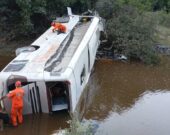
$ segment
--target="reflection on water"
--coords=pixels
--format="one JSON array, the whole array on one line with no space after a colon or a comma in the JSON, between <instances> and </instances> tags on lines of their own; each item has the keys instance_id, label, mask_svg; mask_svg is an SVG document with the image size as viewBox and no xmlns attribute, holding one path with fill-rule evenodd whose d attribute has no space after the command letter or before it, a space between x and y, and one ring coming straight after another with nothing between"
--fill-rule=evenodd
<instances>
[{"instance_id":1,"label":"reflection on water","mask_svg":"<svg viewBox=\"0 0 170 135\"><path fill-rule=\"evenodd\" d=\"M170 122L170 110L169 106L170 102L170 70L169 65L164 66L153 67L145 66L141 64L131 64L116 62L100 61L96 61L96 69L92 77L90 82L94 81L93 88L88 92L92 95L91 101L85 115L86 119L91 119L96 120L100 123L97 135L146 135L169 135L170 131L169 120Z\"/></svg>"},{"instance_id":2,"label":"reflection on water","mask_svg":"<svg viewBox=\"0 0 170 135\"><path fill-rule=\"evenodd\" d=\"M150 92L143 96L137 101L135 103L130 109L124 110L120 113L115 111L111 111L107 118L106 117L100 125L100 126L96 135L126 135L169 135L170 131L170 123L169 125L170 117L170 110L169 106L170 100L170 92L165 93L159 92L154 93Z\"/></svg>"}]
</instances>

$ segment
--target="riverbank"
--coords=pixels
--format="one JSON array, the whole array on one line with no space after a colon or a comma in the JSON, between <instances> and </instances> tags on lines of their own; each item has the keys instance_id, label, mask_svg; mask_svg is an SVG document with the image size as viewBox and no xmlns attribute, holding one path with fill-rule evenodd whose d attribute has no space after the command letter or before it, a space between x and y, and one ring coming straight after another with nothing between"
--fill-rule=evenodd
<instances>
[{"instance_id":1,"label":"riverbank","mask_svg":"<svg viewBox=\"0 0 170 135\"><path fill-rule=\"evenodd\" d=\"M15 50L20 47L27 46L29 46L35 39L26 38L22 39L18 39L10 41L5 40L4 38L0 37L0 56L14 57L15 55Z\"/></svg>"}]
</instances>

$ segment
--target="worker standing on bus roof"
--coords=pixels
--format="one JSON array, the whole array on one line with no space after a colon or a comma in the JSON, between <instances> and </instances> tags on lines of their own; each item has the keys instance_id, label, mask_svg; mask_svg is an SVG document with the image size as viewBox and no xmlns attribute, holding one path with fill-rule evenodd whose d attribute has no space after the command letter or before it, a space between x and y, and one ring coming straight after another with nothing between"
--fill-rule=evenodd
<instances>
[{"instance_id":1,"label":"worker standing on bus roof","mask_svg":"<svg viewBox=\"0 0 170 135\"><path fill-rule=\"evenodd\" d=\"M52 22L51 25L53 28L52 30L53 32L58 31L60 33L65 33L66 31L66 26L60 23L54 22Z\"/></svg>"},{"instance_id":2,"label":"worker standing on bus roof","mask_svg":"<svg viewBox=\"0 0 170 135\"><path fill-rule=\"evenodd\" d=\"M20 81L16 81L15 85L16 87L17 88L11 91L5 96L0 99L2 99L7 97L11 99L12 101L11 116L11 118L13 126L17 126L18 124L17 125L17 120L18 118L18 122L19 124L23 123L23 114L22 116L23 108L23 101L24 91L22 87L21 89L21 83Z\"/></svg>"}]
</instances>

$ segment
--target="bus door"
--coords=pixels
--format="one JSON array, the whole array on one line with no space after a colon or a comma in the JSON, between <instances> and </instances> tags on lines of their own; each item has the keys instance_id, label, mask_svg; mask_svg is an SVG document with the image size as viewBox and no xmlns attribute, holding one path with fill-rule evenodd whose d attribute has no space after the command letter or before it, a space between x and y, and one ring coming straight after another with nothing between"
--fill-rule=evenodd
<instances>
[{"instance_id":1,"label":"bus door","mask_svg":"<svg viewBox=\"0 0 170 135\"><path fill-rule=\"evenodd\" d=\"M36 83L32 83L28 84L22 87L24 90L25 94L24 99L24 103L23 114L40 113L41 111L40 97L39 90L36 86Z\"/></svg>"}]
</instances>

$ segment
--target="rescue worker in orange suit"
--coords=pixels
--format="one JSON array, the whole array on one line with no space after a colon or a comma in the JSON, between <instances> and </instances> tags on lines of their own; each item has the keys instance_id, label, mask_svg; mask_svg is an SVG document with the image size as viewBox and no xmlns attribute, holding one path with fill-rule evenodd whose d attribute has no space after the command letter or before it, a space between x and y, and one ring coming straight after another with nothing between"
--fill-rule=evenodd
<instances>
[{"instance_id":1,"label":"rescue worker in orange suit","mask_svg":"<svg viewBox=\"0 0 170 135\"><path fill-rule=\"evenodd\" d=\"M20 81L16 81L15 85L16 87L17 88L11 91L5 96L0 99L3 99L7 97L11 99L12 101L11 115L11 119L12 123L13 126L17 126L18 124L19 122L19 124L23 123L23 114L22 116L23 108L23 101L24 91L22 87L21 89L21 83ZM17 120L18 118L18 122L17 124Z\"/></svg>"},{"instance_id":2,"label":"rescue worker in orange suit","mask_svg":"<svg viewBox=\"0 0 170 135\"><path fill-rule=\"evenodd\" d=\"M58 31L60 33L65 33L66 31L66 26L60 23L54 22L52 22L51 25L53 28L52 30L53 32Z\"/></svg>"}]
</instances>

